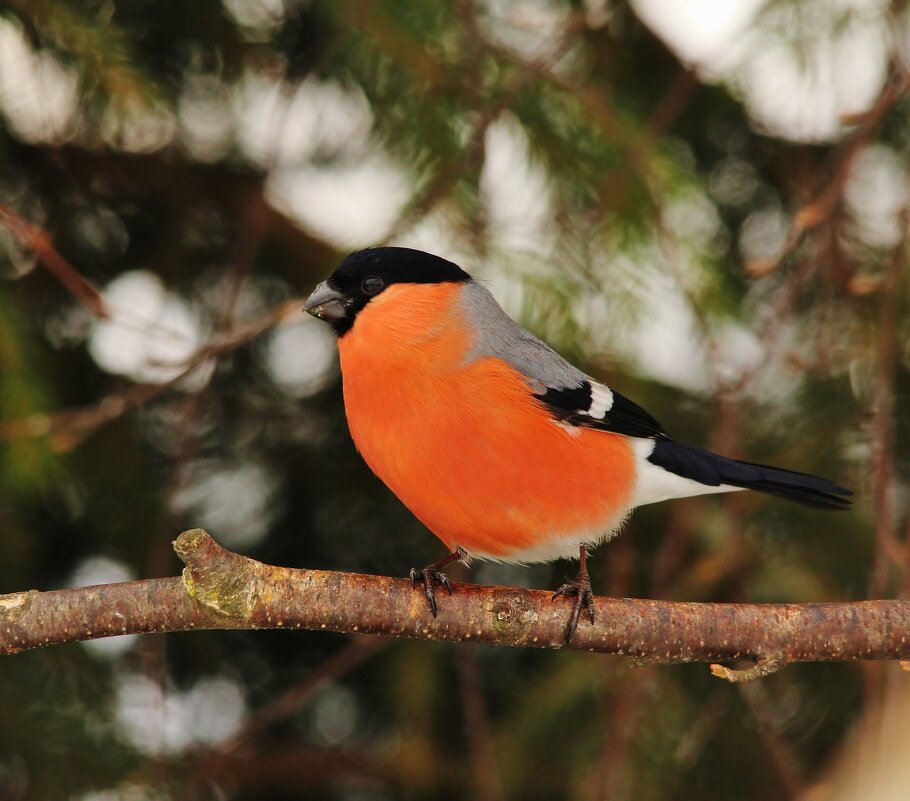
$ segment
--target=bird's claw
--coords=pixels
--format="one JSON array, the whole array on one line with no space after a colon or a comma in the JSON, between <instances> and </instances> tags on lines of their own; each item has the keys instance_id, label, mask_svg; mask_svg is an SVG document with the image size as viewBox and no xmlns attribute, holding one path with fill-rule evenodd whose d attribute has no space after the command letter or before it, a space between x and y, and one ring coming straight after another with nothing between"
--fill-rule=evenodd
<instances>
[{"instance_id":1,"label":"bird's claw","mask_svg":"<svg viewBox=\"0 0 910 801\"><path fill-rule=\"evenodd\" d=\"M437 616L437 605L434 587L439 586L444 587L450 596L452 592L450 580L445 573L441 571L433 565L429 565L423 569L419 570L412 568L409 573L413 588L415 588L422 583L430 608L431 612L434 618Z\"/></svg>"},{"instance_id":2,"label":"bird's claw","mask_svg":"<svg viewBox=\"0 0 910 801\"><path fill-rule=\"evenodd\" d=\"M552 594L551 601L561 596L573 596L574 600L570 619L565 632L565 639L566 645L570 642L577 628L578 622L582 609L586 610L592 624L595 622L595 606L594 597L589 577L586 572L578 575L575 580L562 585Z\"/></svg>"}]
</instances>

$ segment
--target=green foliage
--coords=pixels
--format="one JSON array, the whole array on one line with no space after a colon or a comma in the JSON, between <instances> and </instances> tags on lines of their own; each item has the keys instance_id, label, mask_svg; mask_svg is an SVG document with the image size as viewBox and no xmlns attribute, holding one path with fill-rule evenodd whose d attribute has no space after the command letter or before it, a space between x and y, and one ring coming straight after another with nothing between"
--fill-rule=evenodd
<instances>
[{"instance_id":1,"label":"green foliage","mask_svg":"<svg viewBox=\"0 0 910 801\"><path fill-rule=\"evenodd\" d=\"M0 420L17 420L46 409L49 405L49 389L38 366L40 362L37 351L26 338L26 327L21 316L0 297ZM61 478L57 463L38 422L38 429L30 436L15 438L0 444L0 494L10 497L15 496L29 497L44 491L52 491L54 483Z\"/></svg>"}]
</instances>

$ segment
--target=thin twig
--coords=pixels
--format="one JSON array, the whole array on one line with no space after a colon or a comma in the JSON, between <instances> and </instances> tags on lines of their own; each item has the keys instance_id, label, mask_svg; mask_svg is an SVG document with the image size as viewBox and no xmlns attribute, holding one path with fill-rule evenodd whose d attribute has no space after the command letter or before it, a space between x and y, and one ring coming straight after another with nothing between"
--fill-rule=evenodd
<instances>
[{"instance_id":1,"label":"thin twig","mask_svg":"<svg viewBox=\"0 0 910 801\"><path fill-rule=\"evenodd\" d=\"M422 219L437 205L448 196L452 189L467 172L481 164L484 153L484 142L487 131L506 109L510 107L521 92L532 84L538 71L547 71L563 57L573 42L566 36L554 46L551 51L526 65L527 69L520 72L512 82L504 87L498 100L480 111L459 153L414 195L382 239L381 243L392 242L408 231L417 221ZM485 48L495 49L493 45L485 42Z\"/></svg>"},{"instance_id":2,"label":"thin twig","mask_svg":"<svg viewBox=\"0 0 910 801\"><path fill-rule=\"evenodd\" d=\"M794 750L778 731L777 716L772 706L773 700L760 684L739 684L740 693L758 725L758 732L786 790L787 798L794 799L803 797L806 786L803 769Z\"/></svg>"},{"instance_id":3,"label":"thin twig","mask_svg":"<svg viewBox=\"0 0 910 801\"><path fill-rule=\"evenodd\" d=\"M694 91L700 84L696 70L686 66L681 66L680 70L672 83L653 110L647 122L647 128L654 136L661 136L667 133L682 114Z\"/></svg>"},{"instance_id":4,"label":"thin twig","mask_svg":"<svg viewBox=\"0 0 910 801\"><path fill-rule=\"evenodd\" d=\"M59 448L66 449L103 425L117 419L128 411L141 406L170 389L214 356L230 352L248 343L266 331L288 319L291 315L299 313L305 300L300 298L281 303L259 316L213 338L201 346L183 362L174 366L180 368L180 372L170 380L154 385L138 385L122 393L108 395L96 404L84 407L0 421L0 441L27 437L52 436Z\"/></svg>"},{"instance_id":5,"label":"thin twig","mask_svg":"<svg viewBox=\"0 0 910 801\"><path fill-rule=\"evenodd\" d=\"M700 758L706 746L721 726L732 696L724 690L717 688L701 706L697 716L692 720L683 736L679 740L673 754L673 762L682 771L689 770Z\"/></svg>"},{"instance_id":6,"label":"thin twig","mask_svg":"<svg viewBox=\"0 0 910 801\"><path fill-rule=\"evenodd\" d=\"M494 746L484 694L476 646L469 644L456 652L455 661L459 682L461 705L464 716L474 783L474 798L478 801L498 801L503 798L494 751Z\"/></svg>"},{"instance_id":7,"label":"thin twig","mask_svg":"<svg viewBox=\"0 0 910 801\"><path fill-rule=\"evenodd\" d=\"M589 783L592 801L619 801L633 797L629 753L636 738L639 725L646 716L647 707L644 697L652 688L655 681L654 670L641 669L629 677L613 701L611 712L605 723L601 751L595 763L595 771ZM605 685L610 680L605 677Z\"/></svg>"},{"instance_id":8,"label":"thin twig","mask_svg":"<svg viewBox=\"0 0 910 801\"><path fill-rule=\"evenodd\" d=\"M910 219L910 209L905 208L901 215L902 236L885 264L885 276L880 288L881 305L877 322L876 361L876 378L873 405L873 487L875 518L876 552L869 592L871 597L884 592L888 585L889 566L896 566L903 574L908 568L908 554L897 533L897 515L894 480L895 470L894 436L895 384L899 355L898 311L897 304L899 279L905 265Z\"/></svg>"},{"instance_id":9,"label":"thin twig","mask_svg":"<svg viewBox=\"0 0 910 801\"><path fill-rule=\"evenodd\" d=\"M890 110L910 89L910 76L895 62L892 66L892 71L881 93L871 108L863 115L855 119L857 126L838 153L831 178L818 192L793 215L783 243L775 255L768 259L755 259L747 265L746 270L753 278L762 277L778 269L802 241L804 236L830 218L840 203L856 156L870 140Z\"/></svg>"},{"instance_id":10,"label":"thin twig","mask_svg":"<svg viewBox=\"0 0 910 801\"><path fill-rule=\"evenodd\" d=\"M269 729L278 723L298 713L328 684L347 674L385 648L391 640L363 636L355 639L339 651L323 661L290 688L250 715L240 730L211 753L205 756L195 768L206 777L219 776L227 769L227 765L240 753L246 750Z\"/></svg>"},{"instance_id":11,"label":"thin twig","mask_svg":"<svg viewBox=\"0 0 910 801\"><path fill-rule=\"evenodd\" d=\"M4 224L22 243L36 255L39 261L66 289L89 309L94 316L100 319L110 318L110 312L98 290L76 270L70 262L64 258L56 248L49 234L41 228L26 220L6 205L0 203L0 223Z\"/></svg>"}]
</instances>

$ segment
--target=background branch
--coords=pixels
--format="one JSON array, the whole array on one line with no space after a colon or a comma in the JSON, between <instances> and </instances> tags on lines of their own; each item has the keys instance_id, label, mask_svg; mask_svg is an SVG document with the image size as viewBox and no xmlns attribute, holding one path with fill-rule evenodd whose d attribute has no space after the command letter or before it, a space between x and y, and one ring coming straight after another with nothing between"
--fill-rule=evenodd
<instances>
[{"instance_id":1,"label":"background branch","mask_svg":"<svg viewBox=\"0 0 910 801\"><path fill-rule=\"evenodd\" d=\"M10 230L21 242L26 247L32 250L39 260L54 277L74 296L89 309L94 316L104 319L110 317L110 312L98 290L63 257L54 245L51 236L44 230L28 221L4 204L0 204L0 223Z\"/></svg>"},{"instance_id":2,"label":"background branch","mask_svg":"<svg viewBox=\"0 0 910 801\"><path fill-rule=\"evenodd\" d=\"M186 565L182 578L155 579L47 592L31 591L0 596L0 653L12 654L46 645L125 634L212 629L305 629L457 641L471 640L493 644L539 648L561 648L567 607L542 591L461 584L441 606L438 619L431 618L423 598L405 579L270 566L225 550L200 528L181 533L173 546ZM580 627L569 648L629 656L648 663L752 659L758 663L747 671L714 670L715 674L732 681L759 678L791 662L900 659L910 658L910 601L872 601L819 604L721 604L599 598L596 625Z\"/></svg>"}]
</instances>

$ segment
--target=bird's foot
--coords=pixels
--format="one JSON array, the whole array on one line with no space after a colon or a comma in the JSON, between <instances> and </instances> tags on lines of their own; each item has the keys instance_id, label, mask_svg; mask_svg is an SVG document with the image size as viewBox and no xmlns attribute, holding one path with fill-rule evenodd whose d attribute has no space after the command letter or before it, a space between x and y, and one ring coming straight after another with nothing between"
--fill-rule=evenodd
<instances>
[{"instance_id":1,"label":"bird's foot","mask_svg":"<svg viewBox=\"0 0 910 801\"><path fill-rule=\"evenodd\" d=\"M451 584L446 574L439 569L439 563L434 563L420 570L414 568L410 569L410 578L415 589L421 583L433 616L437 617L437 605L434 587L440 586L445 588L451 596Z\"/></svg>"},{"instance_id":2,"label":"bird's foot","mask_svg":"<svg viewBox=\"0 0 910 801\"><path fill-rule=\"evenodd\" d=\"M586 569L582 567L574 581L568 582L559 587L553 594L551 601L560 596L573 596L574 600L570 619L565 632L565 639L566 645L570 642L577 628L578 622L582 609L586 610L593 625L595 618L595 603L591 583Z\"/></svg>"}]
</instances>

